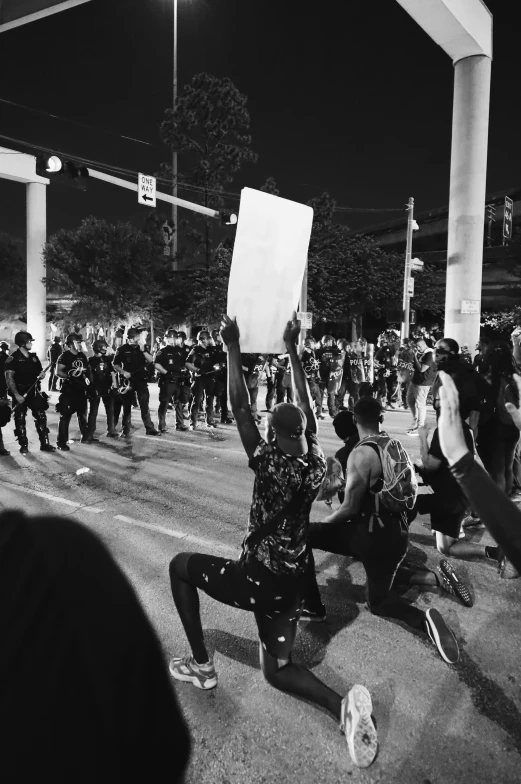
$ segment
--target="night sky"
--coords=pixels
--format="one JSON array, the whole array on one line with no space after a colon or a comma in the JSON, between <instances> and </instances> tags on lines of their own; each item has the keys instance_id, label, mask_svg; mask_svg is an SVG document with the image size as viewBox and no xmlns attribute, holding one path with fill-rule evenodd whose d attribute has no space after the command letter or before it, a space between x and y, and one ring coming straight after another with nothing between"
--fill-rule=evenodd
<instances>
[{"instance_id":1,"label":"night sky","mask_svg":"<svg viewBox=\"0 0 521 784\"><path fill-rule=\"evenodd\" d=\"M260 187L268 175L274 176L283 197L303 202L327 189L340 206L362 208L394 208L400 211L338 213L338 220L354 228L398 218L409 196L414 196L416 212L448 204L453 75L452 63L394 0L356 0L324 3L289 0L179 0L178 29L178 92L199 71L230 78L248 98L253 148L259 155L258 163L243 168L228 189L238 193L243 186ZM88 128L46 117L0 103L0 133L76 156L153 174L170 155L159 139L159 125L172 100L172 0L93 0L87 4L0 34L0 97L92 126ZM517 140L520 102L514 90L519 81L519 28L515 26L509 4L490 0L487 7L495 14L488 175L488 192L520 185L521 147ZM76 225L90 213L112 221L129 220L141 226L148 208L138 206L136 194L91 180L87 193L48 189L48 233ZM0 231L23 237L25 230L25 195L23 186L0 179ZM150 146L119 138L119 133L149 142ZM17 144L0 138L0 145L17 149ZM190 199L190 193L179 190L179 196Z\"/></svg>"}]
</instances>

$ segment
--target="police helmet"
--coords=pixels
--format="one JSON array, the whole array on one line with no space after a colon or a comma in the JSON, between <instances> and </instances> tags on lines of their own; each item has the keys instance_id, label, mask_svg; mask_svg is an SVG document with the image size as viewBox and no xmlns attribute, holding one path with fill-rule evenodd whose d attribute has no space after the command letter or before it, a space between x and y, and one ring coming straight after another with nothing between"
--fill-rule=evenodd
<instances>
[{"instance_id":1,"label":"police helmet","mask_svg":"<svg viewBox=\"0 0 521 784\"><path fill-rule=\"evenodd\" d=\"M76 333L70 333L67 337L65 342L67 346L72 346L75 342L79 342L80 344L83 340L83 338L80 334Z\"/></svg>"},{"instance_id":2,"label":"police helmet","mask_svg":"<svg viewBox=\"0 0 521 784\"><path fill-rule=\"evenodd\" d=\"M130 328L127 333L127 339L131 339L135 338L139 336L140 332L141 331L136 328Z\"/></svg>"},{"instance_id":3,"label":"police helmet","mask_svg":"<svg viewBox=\"0 0 521 784\"><path fill-rule=\"evenodd\" d=\"M205 339L209 340L210 338L210 334L208 330L202 330L198 332L197 336L197 340L199 341Z\"/></svg>"},{"instance_id":4,"label":"police helmet","mask_svg":"<svg viewBox=\"0 0 521 784\"><path fill-rule=\"evenodd\" d=\"M108 347L108 343L103 339L98 339L93 342L93 351L96 353L100 353L101 348L105 347L106 348Z\"/></svg>"},{"instance_id":5,"label":"police helmet","mask_svg":"<svg viewBox=\"0 0 521 784\"><path fill-rule=\"evenodd\" d=\"M177 334L177 338L182 338L180 339L186 340L187 336L185 332L183 331L178 331Z\"/></svg>"},{"instance_id":6,"label":"police helmet","mask_svg":"<svg viewBox=\"0 0 521 784\"><path fill-rule=\"evenodd\" d=\"M9 350L9 345L7 342L3 341L1 342L0 343L0 350L7 351Z\"/></svg>"},{"instance_id":7,"label":"police helmet","mask_svg":"<svg viewBox=\"0 0 521 784\"><path fill-rule=\"evenodd\" d=\"M25 346L26 343L34 340L31 334L25 331L19 331L15 336L14 341L17 346Z\"/></svg>"},{"instance_id":8,"label":"police helmet","mask_svg":"<svg viewBox=\"0 0 521 784\"><path fill-rule=\"evenodd\" d=\"M178 332L171 328L166 330L164 335L165 339L168 338L174 338L178 337Z\"/></svg>"},{"instance_id":9,"label":"police helmet","mask_svg":"<svg viewBox=\"0 0 521 784\"><path fill-rule=\"evenodd\" d=\"M329 334L327 334L322 337L321 342L323 346L328 344L329 343L334 343L334 339L335 340L333 336Z\"/></svg>"}]
</instances>

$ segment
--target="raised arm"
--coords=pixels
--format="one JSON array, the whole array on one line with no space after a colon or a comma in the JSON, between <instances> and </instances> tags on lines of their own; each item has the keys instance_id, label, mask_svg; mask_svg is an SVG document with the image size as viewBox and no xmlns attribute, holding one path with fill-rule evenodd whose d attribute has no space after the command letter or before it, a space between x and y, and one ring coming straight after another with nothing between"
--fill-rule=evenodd
<instances>
[{"instance_id":1,"label":"raised arm","mask_svg":"<svg viewBox=\"0 0 521 784\"><path fill-rule=\"evenodd\" d=\"M293 383L295 388L297 403L306 416L307 425L306 429L313 433L317 433L317 421L311 403L311 396L309 388L302 364L297 351L297 343L301 328L294 312L292 318L287 324L283 336L287 351L289 355L291 364Z\"/></svg>"},{"instance_id":2,"label":"raised arm","mask_svg":"<svg viewBox=\"0 0 521 784\"><path fill-rule=\"evenodd\" d=\"M230 403L242 443L249 459L252 458L258 445L262 439L251 412L249 395L244 376L239 339L240 335L236 320L232 320L226 315L222 317L221 330L221 336L228 349L228 378Z\"/></svg>"}]
</instances>

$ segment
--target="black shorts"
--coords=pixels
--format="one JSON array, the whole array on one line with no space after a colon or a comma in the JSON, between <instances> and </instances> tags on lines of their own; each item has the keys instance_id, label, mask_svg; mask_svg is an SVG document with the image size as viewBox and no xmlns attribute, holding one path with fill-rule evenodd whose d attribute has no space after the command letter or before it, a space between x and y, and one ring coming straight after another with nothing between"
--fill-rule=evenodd
<instances>
[{"instance_id":1,"label":"black shorts","mask_svg":"<svg viewBox=\"0 0 521 784\"><path fill-rule=\"evenodd\" d=\"M260 639L264 649L276 659L289 660L294 645L303 597L303 577L297 577L278 575L270 570L254 557L250 557L247 562L232 560L204 554L192 554L187 561L187 569L190 580L196 587L221 603L254 613Z\"/></svg>"},{"instance_id":2,"label":"black shorts","mask_svg":"<svg viewBox=\"0 0 521 784\"><path fill-rule=\"evenodd\" d=\"M433 494L422 494L417 497L416 510L419 514L430 514L431 529L455 539L458 539L461 528L461 524L467 512L459 502L454 501L454 504L447 503L447 499L439 497L436 493Z\"/></svg>"}]
</instances>

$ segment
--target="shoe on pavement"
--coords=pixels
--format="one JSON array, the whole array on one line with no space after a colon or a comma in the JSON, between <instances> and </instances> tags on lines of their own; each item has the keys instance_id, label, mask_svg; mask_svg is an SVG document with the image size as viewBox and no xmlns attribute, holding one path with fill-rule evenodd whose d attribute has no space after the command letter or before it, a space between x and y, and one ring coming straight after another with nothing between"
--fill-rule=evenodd
<instances>
[{"instance_id":1,"label":"shoe on pavement","mask_svg":"<svg viewBox=\"0 0 521 784\"><path fill-rule=\"evenodd\" d=\"M87 437L82 437L80 443L90 444L95 443L99 443L99 439L91 436L85 436Z\"/></svg>"},{"instance_id":2,"label":"shoe on pavement","mask_svg":"<svg viewBox=\"0 0 521 784\"><path fill-rule=\"evenodd\" d=\"M451 563L446 559L441 559L437 569L442 581L442 587L450 593L460 599L463 604L468 607L473 607L473 600L469 590L465 584L461 580L458 576Z\"/></svg>"},{"instance_id":3,"label":"shoe on pavement","mask_svg":"<svg viewBox=\"0 0 521 784\"><path fill-rule=\"evenodd\" d=\"M161 434L170 432L166 426L163 427L159 427L159 431Z\"/></svg>"},{"instance_id":4,"label":"shoe on pavement","mask_svg":"<svg viewBox=\"0 0 521 784\"><path fill-rule=\"evenodd\" d=\"M10 452L3 447L1 447L0 450L0 456L9 456L10 454Z\"/></svg>"},{"instance_id":5,"label":"shoe on pavement","mask_svg":"<svg viewBox=\"0 0 521 784\"><path fill-rule=\"evenodd\" d=\"M119 432L115 430L111 430L113 431L107 431L106 436L106 437L117 438L120 436Z\"/></svg>"},{"instance_id":6,"label":"shoe on pavement","mask_svg":"<svg viewBox=\"0 0 521 784\"><path fill-rule=\"evenodd\" d=\"M169 664L169 670L172 676L179 681L190 682L199 689L208 690L217 687L217 676L212 659L207 664L201 665L197 664L191 655L189 654L180 658L172 658Z\"/></svg>"},{"instance_id":7,"label":"shoe on pavement","mask_svg":"<svg viewBox=\"0 0 521 784\"><path fill-rule=\"evenodd\" d=\"M221 424L229 425L234 424L235 424L235 420L228 418L221 420Z\"/></svg>"},{"instance_id":8,"label":"shoe on pavement","mask_svg":"<svg viewBox=\"0 0 521 784\"><path fill-rule=\"evenodd\" d=\"M518 578L521 576L519 572L513 564L504 556L501 559L499 566L499 574L502 579L513 579Z\"/></svg>"},{"instance_id":9,"label":"shoe on pavement","mask_svg":"<svg viewBox=\"0 0 521 784\"><path fill-rule=\"evenodd\" d=\"M192 431L196 430L197 429L197 425L195 423L191 423L189 426L189 430Z\"/></svg>"},{"instance_id":10,"label":"shoe on pavement","mask_svg":"<svg viewBox=\"0 0 521 784\"><path fill-rule=\"evenodd\" d=\"M213 422L207 422L207 424L206 425L207 429L216 429L217 425L212 421Z\"/></svg>"},{"instance_id":11,"label":"shoe on pavement","mask_svg":"<svg viewBox=\"0 0 521 784\"><path fill-rule=\"evenodd\" d=\"M314 611L303 607L300 614L299 620L303 622L322 622L326 620L326 609L323 604L322 606L318 611Z\"/></svg>"},{"instance_id":12,"label":"shoe on pavement","mask_svg":"<svg viewBox=\"0 0 521 784\"><path fill-rule=\"evenodd\" d=\"M155 436L159 436L161 435L160 431L154 428L148 429L146 429L146 435Z\"/></svg>"},{"instance_id":13,"label":"shoe on pavement","mask_svg":"<svg viewBox=\"0 0 521 784\"><path fill-rule=\"evenodd\" d=\"M70 447L65 443L57 442L56 447L59 451L70 451Z\"/></svg>"},{"instance_id":14,"label":"shoe on pavement","mask_svg":"<svg viewBox=\"0 0 521 784\"><path fill-rule=\"evenodd\" d=\"M364 768L369 766L374 760L378 751L377 733L371 716L372 712L372 702L370 694L366 687L359 685L354 685L341 703L341 731L345 733L349 751L351 758L355 765Z\"/></svg>"},{"instance_id":15,"label":"shoe on pavement","mask_svg":"<svg viewBox=\"0 0 521 784\"><path fill-rule=\"evenodd\" d=\"M19 450L21 454L28 454L29 450L27 445L22 445Z\"/></svg>"},{"instance_id":16,"label":"shoe on pavement","mask_svg":"<svg viewBox=\"0 0 521 784\"><path fill-rule=\"evenodd\" d=\"M407 436L411 436L415 437L419 435L418 428L410 428L410 429L406 431Z\"/></svg>"},{"instance_id":17,"label":"shoe on pavement","mask_svg":"<svg viewBox=\"0 0 521 784\"><path fill-rule=\"evenodd\" d=\"M122 438L129 437L130 435L130 431L125 429L120 432L119 437Z\"/></svg>"},{"instance_id":18,"label":"shoe on pavement","mask_svg":"<svg viewBox=\"0 0 521 784\"><path fill-rule=\"evenodd\" d=\"M47 444L42 444L40 447L40 451L47 452L52 452L56 451L56 448L50 444L46 443Z\"/></svg>"},{"instance_id":19,"label":"shoe on pavement","mask_svg":"<svg viewBox=\"0 0 521 784\"><path fill-rule=\"evenodd\" d=\"M459 648L455 637L453 633L446 624L442 616L436 609L431 608L426 611L425 625L427 633L429 637L438 650L442 658L449 664L455 664L459 659Z\"/></svg>"},{"instance_id":20,"label":"shoe on pavement","mask_svg":"<svg viewBox=\"0 0 521 784\"><path fill-rule=\"evenodd\" d=\"M184 432L188 431L189 428L183 424L184 425L177 425L176 427L176 431Z\"/></svg>"}]
</instances>

